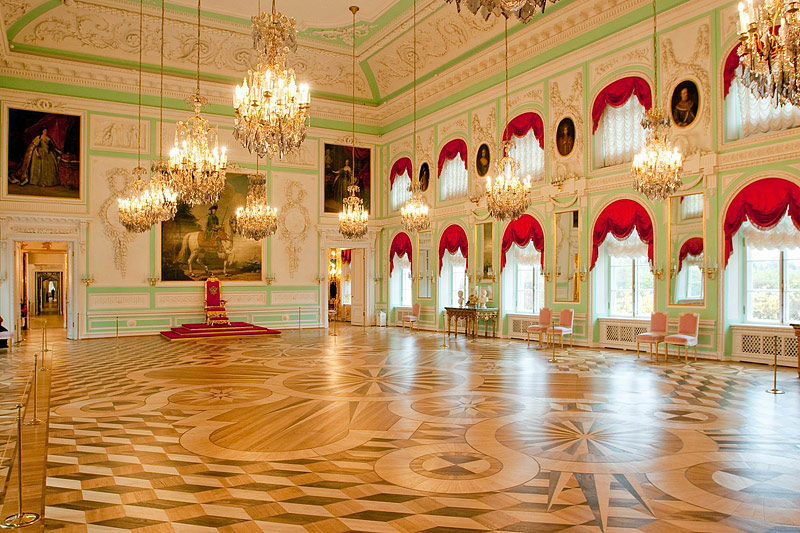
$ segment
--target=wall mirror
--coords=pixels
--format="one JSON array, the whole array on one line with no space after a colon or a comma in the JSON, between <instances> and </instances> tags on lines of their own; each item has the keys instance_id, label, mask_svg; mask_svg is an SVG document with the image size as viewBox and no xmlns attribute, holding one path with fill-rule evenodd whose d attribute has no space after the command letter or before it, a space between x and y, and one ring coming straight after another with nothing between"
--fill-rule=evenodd
<instances>
[{"instance_id":1,"label":"wall mirror","mask_svg":"<svg viewBox=\"0 0 800 533\"><path fill-rule=\"evenodd\" d=\"M478 276L480 280L486 282L490 282L494 280L495 276L493 260L494 247L493 234L493 222L477 223L477 246L480 251L480 259Z\"/></svg>"},{"instance_id":2,"label":"wall mirror","mask_svg":"<svg viewBox=\"0 0 800 533\"><path fill-rule=\"evenodd\" d=\"M669 281L670 305L703 305L705 301L704 255L705 243L704 206L704 193L697 193L679 196L669 197Z\"/></svg>"},{"instance_id":3,"label":"wall mirror","mask_svg":"<svg viewBox=\"0 0 800 533\"><path fill-rule=\"evenodd\" d=\"M580 218L578 210L556 212L555 217L555 246L554 269L551 276L554 281L554 302L579 302L580 279L578 274L580 261L579 252Z\"/></svg>"},{"instance_id":4,"label":"wall mirror","mask_svg":"<svg viewBox=\"0 0 800 533\"><path fill-rule=\"evenodd\" d=\"M430 231L417 233L417 245L418 255L415 267L419 299L428 299L432 298L432 289L433 275L434 271L431 264L432 250L431 245L432 239L432 235Z\"/></svg>"}]
</instances>

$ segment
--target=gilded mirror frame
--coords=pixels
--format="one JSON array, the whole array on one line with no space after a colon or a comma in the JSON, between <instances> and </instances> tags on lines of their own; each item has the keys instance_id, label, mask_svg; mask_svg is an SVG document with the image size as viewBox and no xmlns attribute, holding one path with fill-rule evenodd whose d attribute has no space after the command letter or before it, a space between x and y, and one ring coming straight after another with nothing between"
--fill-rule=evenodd
<instances>
[{"instance_id":1,"label":"gilded mirror frame","mask_svg":"<svg viewBox=\"0 0 800 533\"><path fill-rule=\"evenodd\" d=\"M708 209L706 191L694 191L668 197L667 214L667 255L668 261L664 268L664 274L667 278L667 308L682 308L686 307L705 308L708 300L708 286L706 273L708 265L708 246L706 220ZM697 300L678 302L674 300L674 286L677 280L677 254L681 243L675 242L673 234L673 202L679 202L681 198L702 194L703 202L702 214L699 223L701 228L703 243L703 262L700 268L702 279L703 295L702 300Z\"/></svg>"},{"instance_id":2,"label":"gilded mirror frame","mask_svg":"<svg viewBox=\"0 0 800 533\"><path fill-rule=\"evenodd\" d=\"M552 285L553 303L570 303L575 304L580 303L581 299L580 281L580 263L581 259L580 244L583 222L580 209L566 209L553 212L553 244L552 263L553 267L551 272L550 279ZM575 262L572 278L568 278L569 282L574 285L574 293L572 299L558 299L557 274L559 266L558 261L558 216L569 212L573 217L577 216L577 237L575 241L575 249L573 255Z\"/></svg>"},{"instance_id":3,"label":"gilded mirror frame","mask_svg":"<svg viewBox=\"0 0 800 533\"><path fill-rule=\"evenodd\" d=\"M432 234L431 229L416 233L416 242L417 256L414 265L413 280L416 284L416 296L418 300L432 300L434 292L433 287L433 271L431 262L433 257L432 240ZM428 267L427 272L422 272L421 269L423 263L422 259L423 253L427 254L427 263ZM426 280L428 285L428 296L423 296L421 292L423 285L423 280Z\"/></svg>"}]
</instances>

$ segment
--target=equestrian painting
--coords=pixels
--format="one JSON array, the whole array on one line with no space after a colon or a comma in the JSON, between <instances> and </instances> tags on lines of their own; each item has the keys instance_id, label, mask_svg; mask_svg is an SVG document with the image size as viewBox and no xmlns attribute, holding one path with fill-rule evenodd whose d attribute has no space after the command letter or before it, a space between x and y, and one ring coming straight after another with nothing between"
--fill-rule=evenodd
<instances>
[{"instance_id":1,"label":"equestrian painting","mask_svg":"<svg viewBox=\"0 0 800 533\"><path fill-rule=\"evenodd\" d=\"M179 204L175 218L161 224L161 281L191 281L204 280L211 276L230 281L262 281L262 244L246 238L236 233L234 216L236 208L245 204L248 187L248 176L244 174L229 174L225 189L216 204L192 206Z\"/></svg>"}]
</instances>

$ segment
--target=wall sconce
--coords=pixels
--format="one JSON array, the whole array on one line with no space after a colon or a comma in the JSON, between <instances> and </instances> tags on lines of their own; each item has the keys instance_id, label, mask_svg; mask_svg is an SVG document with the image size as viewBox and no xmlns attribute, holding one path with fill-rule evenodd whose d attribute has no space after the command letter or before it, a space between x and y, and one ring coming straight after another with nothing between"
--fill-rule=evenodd
<instances>
[{"instance_id":1,"label":"wall sconce","mask_svg":"<svg viewBox=\"0 0 800 533\"><path fill-rule=\"evenodd\" d=\"M91 285L95 281L93 277L89 276L85 277L84 276L81 280L87 287Z\"/></svg>"},{"instance_id":2,"label":"wall sconce","mask_svg":"<svg viewBox=\"0 0 800 533\"><path fill-rule=\"evenodd\" d=\"M656 266L651 265L650 271L653 276L660 281L663 277L664 273L663 265L662 265L658 268L654 267Z\"/></svg>"},{"instance_id":3,"label":"wall sconce","mask_svg":"<svg viewBox=\"0 0 800 533\"><path fill-rule=\"evenodd\" d=\"M326 279L323 277L318 277L320 276L316 277L316 280L318 284L320 284Z\"/></svg>"},{"instance_id":4,"label":"wall sconce","mask_svg":"<svg viewBox=\"0 0 800 533\"><path fill-rule=\"evenodd\" d=\"M578 273L581 282L585 281L588 272L584 264L579 268Z\"/></svg>"},{"instance_id":5,"label":"wall sconce","mask_svg":"<svg viewBox=\"0 0 800 533\"><path fill-rule=\"evenodd\" d=\"M677 266L673 261L670 266L669 275L671 280L672 279L676 277L678 272Z\"/></svg>"},{"instance_id":6,"label":"wall sconce","mask_svg":"<svg viewBox=\"0 0 800 533\"><path fill-rule=\"evenodd\" d=\"M383 278L380 276L376 277L374 277L373 280L376 284L377 283L381 282ZM411 279L413 280L414 278L412 277Z\"/></svg>"},{"instance_id":7,"label":"wall sconce","mask_svg":"<svg viewBox=\"0 0 800 533\"><path fill-rule=\"evenodd\" d=\"M274 274L270 273L265 276L264 280L267 285L271 285L275 279L275 278Z\"/></svg>"},{"instance_id":8,"label":"wall sconce","mask_svg":"<svg viewBox=\"0 0 800 533\"><path fill-rule=\"evenodd\" d=\"M5 274L1 277L0 278L0 285L2 285L6 280L7 282L7 276Z\"/></svg>"},{"instance_id":9,"label":"wall sconce","mask_svg":"<svg viewBox=\"0 0 800 533\"><path fill-rule=\"evenodd\" d=\"M544 271L543 274L545 278L545 279L548 283L550 281L552 276L551 271L547 270L549 271Z\"/></svg>"},{"instance_id":10,"label":"wall sconce","mask_svg":"<svg viewBox=\"0 0 800 533\"><path fill-rule=\"evenodd\" d=\"M708 279L711 280L715 279L718 269L717 265L715 262L714 265L710 267L706 267L703 269Z\"/></svg>"},{"instance_id":11,"label":"wall sconce","mask_svg":"<svg viewBox=\"0 0 800 533\"><path fill-rule=\"evenodd\" d=\"M148 277L147 280L149 282L150 286L156 286L157 282L160 281L160 278L156 277Z\"/></svg>"}]
</instances>

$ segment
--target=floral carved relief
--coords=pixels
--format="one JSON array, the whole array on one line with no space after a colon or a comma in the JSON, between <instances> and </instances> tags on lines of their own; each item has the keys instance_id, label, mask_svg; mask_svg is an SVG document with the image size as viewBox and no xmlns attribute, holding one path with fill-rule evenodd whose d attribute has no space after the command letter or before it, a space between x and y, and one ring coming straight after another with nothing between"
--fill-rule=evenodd
<instances>
[{"instance_id":1,"label":"floral carved relief","mask_svg":"<svg viewBox=\"0 0 800 533\"><path fill-rule=\"evenodd\" d=\"M285 247L289 261L289 277L293 278L299 267L299 257L302 244L306 239L311 226L310 216L303 202L307 194L303 186L300 182L292 180L287 183L286 192L286 204L279 210L278 219L278 224L281 240L285 242Z\"/></svg>"},{"instance_id":2,"label":"floral carved relief","mask_svg":"<svg viewBox=\"0 0 800 533\"><path fill-rule=\"evenodd\" d=\"M116 216L117 210L117 203L133 178L129 169L119 167L111 169L107 172L106 178L110 194L102 204L98 213L105 237L109 240L113 247L114 265L122 278L126 278L128 248L129 244L134 241L137 235L129 232L120 224Z\"/></svg>"}]
</instances>

